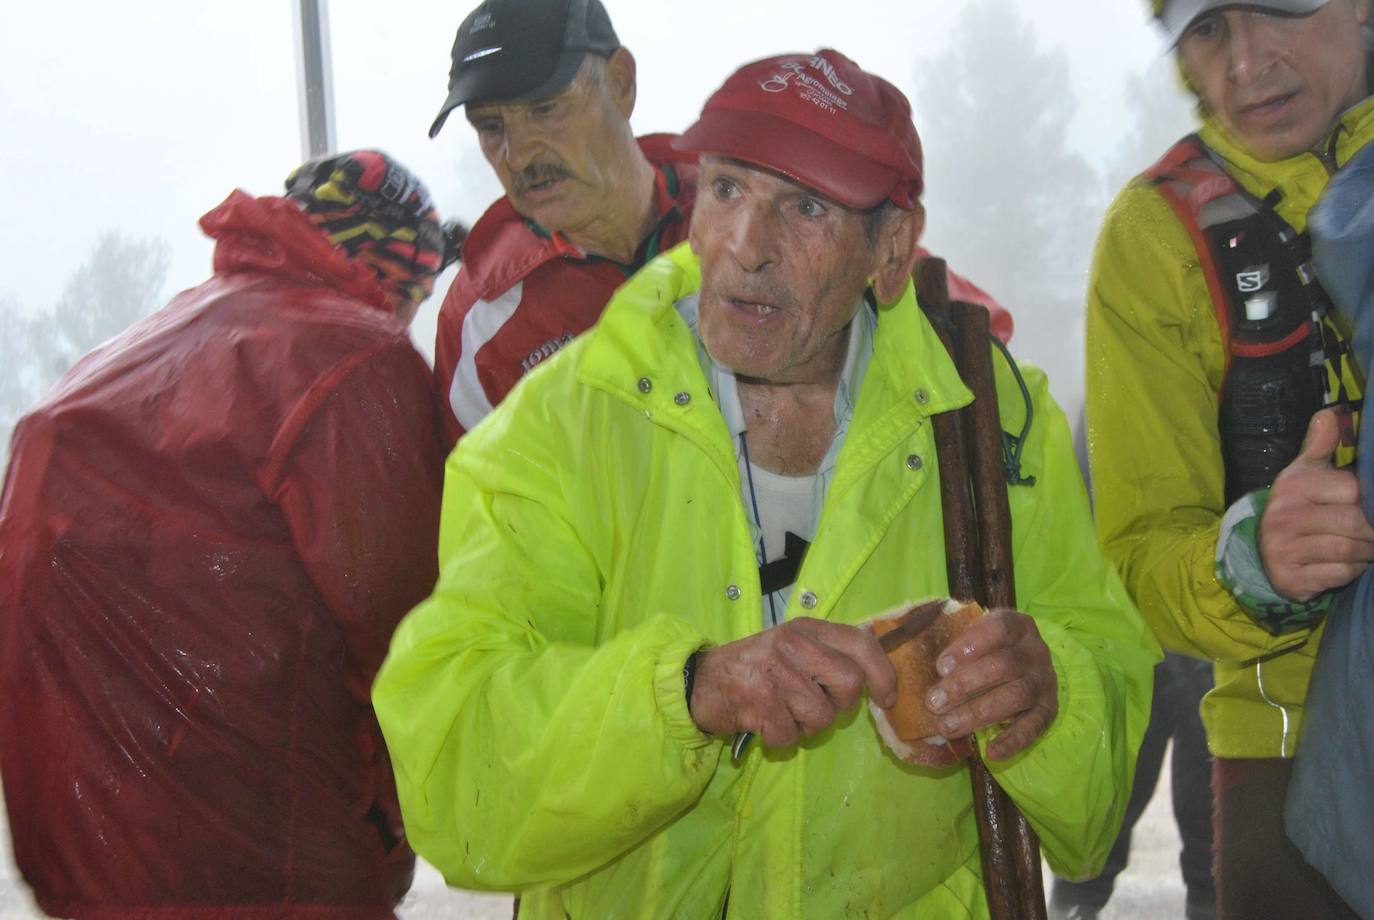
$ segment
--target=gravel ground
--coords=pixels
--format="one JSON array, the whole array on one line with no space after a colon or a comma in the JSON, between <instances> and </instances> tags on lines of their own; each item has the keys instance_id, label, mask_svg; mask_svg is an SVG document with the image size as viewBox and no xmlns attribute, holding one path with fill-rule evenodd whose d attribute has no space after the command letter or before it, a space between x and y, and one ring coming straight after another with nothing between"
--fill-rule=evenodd
<instances>
[{"instance_id":1,"label":"gravel ground","mask_svg":"<svg viewBox=\"0 0 1374 920\"><path fill-rule=\"evenodd\" d=\"M1159 790L1136 828L1131 864L1118 879L1115 894L1100 920L1163 920L1183 917L1184 892L1177 862L1179 840L1169 804L1169 771L1167 762L1162 770ZM401 920L509 920L512 912L510 896L479 894L447 888L437 870L423 862L418 868L414 885L399 909ZM6 825L4 834L4 862L0 869L0 919L5 920L31 920L45 916L34 907L29 892L14 867Z\"/></svg>"}]
</instances>

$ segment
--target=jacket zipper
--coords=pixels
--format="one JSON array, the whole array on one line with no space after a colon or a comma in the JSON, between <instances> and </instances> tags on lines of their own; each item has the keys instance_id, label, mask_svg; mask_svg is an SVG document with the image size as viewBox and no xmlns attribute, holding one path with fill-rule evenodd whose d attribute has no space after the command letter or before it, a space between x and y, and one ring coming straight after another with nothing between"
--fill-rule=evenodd
<instances>
[{"instance_id":1,"label":"jacket zipper","mask_svg":"<svg viewBox=\"0 0 1374 920\"><path fill-rule=\"evenodd\" d=\"M1342 131L1346 126L1342 123L1338 123L1332 133L1323 151L1313 153L1327 171L1328 177L1335 174L1340 169L1337 161L1338 143Z\"/></svg>"}]
</instances>

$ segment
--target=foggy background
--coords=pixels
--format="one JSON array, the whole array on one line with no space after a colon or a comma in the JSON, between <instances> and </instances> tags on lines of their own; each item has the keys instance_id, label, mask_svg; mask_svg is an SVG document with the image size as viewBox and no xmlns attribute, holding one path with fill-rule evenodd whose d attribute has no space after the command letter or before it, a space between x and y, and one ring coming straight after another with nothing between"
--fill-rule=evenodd
<instances>
[{"instance_id":1,"label":"foggy background","mask_svg":"<svg viewBox=\"0 0 1374 920\"><path fill-rule=\"evenodd\" d=\"M1082 401L1082 305L1092 242L1109 196L1191 126L1191 108L1149 20L1145 0L699 0L605 0L621 39L638 59L639 97L633 123L638 132L683 130L708 96L738 64L774 54L834 47L896 84L911 98L926 152L928 228L924 243L1007 305L1017 320L1012 350L1048 370L1055 393L1072 421ZM237 186L255 194L281 194L283 179L302 157L290 0L71 2L7 4L0 19L0 170L5 205L0 227L0 435L7 454L10 427L77 357L209 275L212 247L195 222ZM330 15L337 146L383 148L425 179L443 215L473 222L500 192L463 118L455 116L434 142L425 133L446 93L449 52L457 24L477 0L331 1ZM1140 826L1145 840L1106 917L1178 915L1183 894L1176 867L1177 840L1162 796ZM509 899L447 893L435 871L424 866L403 916L509 917ZM0 917L35 916L11 862L0 859ZM432 354L435 313L451 278L444 277L412 328L418 347Z\"/></svg>"},{"instance_id":2,"label":"foggy background","mask_svg":"<svg viewBox=\"0 0 1374 920\"><path fill-rule=\"evenodd\" d=\"M779 53L834 47L898 85L912 100L927 159L928 246L1007 305L1017 320L1012 350L1049 371L1054 392L1072 419L1081 403L1082 303L1092 240L1109 196L1190 127L1191 109L1148 17L1148 0L696 0L606 0L620 38L638 59L639 99L632 122L637 132L680 131L691 122L706 97L742 62ZM82 354L209 275L212 247L195 222L237 186L255 194L279 194L284 176L302 159L290 0L243 0L229 5L152 0L123 4L78 0L61 4L9 4L0 27L0 162L5 204L0 243L0 436ZM450 48L458 22L475 3L404 0L384 6L360 0L332 0L330 18L338 148L381 147L417 172L428 184L443 215L473 222L500 192L464 120L455 116L434 142L425 133L445 95ZM432 354L435 315L449 279L444 277L412 328L418 346Z\"/></svg>"}]
</instances>

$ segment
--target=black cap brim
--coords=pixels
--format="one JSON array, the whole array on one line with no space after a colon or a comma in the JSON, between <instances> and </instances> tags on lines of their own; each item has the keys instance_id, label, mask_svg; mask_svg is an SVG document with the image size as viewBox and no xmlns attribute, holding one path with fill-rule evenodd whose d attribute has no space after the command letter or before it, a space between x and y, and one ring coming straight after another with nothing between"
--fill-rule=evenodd
<instances>
[{"instance_id":1,"label":"black cap brim","mask_svg":"<svg viewBox=\"0 0 1374 920\"><path fill-rule=\"evenodd\" d=\"M588 52L580 49L562 51L552 73L545 74L511 66L505 59L506 52L499 50L469 66L459 78L452 83L449 94L429 131L429 137L434 138L438 134L452 110L469 102L510 101L544 98L556 94L570 84L579 71Z\"/></svg>"}]
</instances>

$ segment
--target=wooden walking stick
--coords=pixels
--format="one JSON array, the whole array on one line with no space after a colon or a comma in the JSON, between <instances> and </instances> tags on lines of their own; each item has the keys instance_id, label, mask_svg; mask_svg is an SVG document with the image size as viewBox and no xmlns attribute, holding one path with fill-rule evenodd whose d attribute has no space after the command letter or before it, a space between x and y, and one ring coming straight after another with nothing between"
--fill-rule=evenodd
<instances>
[{"instance_id":1,"label":"wooden walking stick","mask_svg":"<svg viewBox=\"0 0 1374 920\"><path fill-rule=\"evenodd\" d=\"M1002 461L1002 436L991 357L987 310L975 305L949 302L944 261L928 258L922 262L918 280L920 301L975 400L968 408L933 416L939 467L949 589L955 599L975 599L987 609L1016 608L1010 518L1005 468ZM985 886L992 920L1045 920L1046 912L1041 875L1039 843L1033 829L994 779L975 748L969 762Z\"/></svg>"},{"instance_id":2,"label":"wooden walking stick","mask_svg":"<svg viewBox=\"0 0 1374 920\"><path fill-rule=\"evenodd\" d=\"M963 377L974 393L974 402L968 409L972 414L972 435L967 440L978 524L980 565L985 596L979 599L987 609L1016 609L1016 602L1012 548L1012 524L1007 489L1007 471L1003 461L1003 439L990 346L988 311L977 305L952 303L961 359L956 363ZM1017 887L1024 920L1044 920L1046 913L1038 838L1027 820L1007 797L1008 826L1016 868Z\"/></svg>"}]
</instances>

